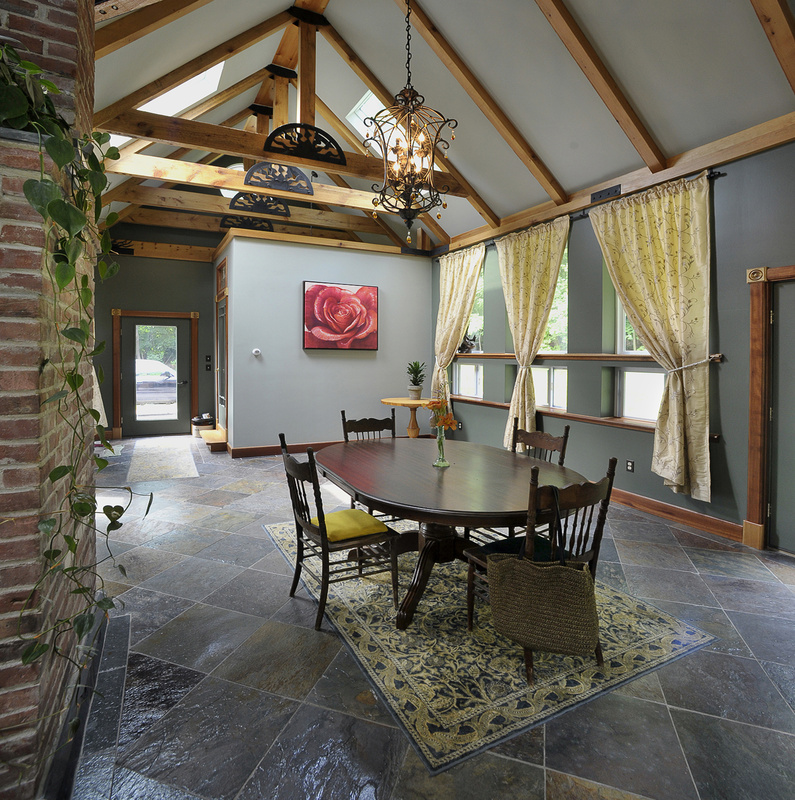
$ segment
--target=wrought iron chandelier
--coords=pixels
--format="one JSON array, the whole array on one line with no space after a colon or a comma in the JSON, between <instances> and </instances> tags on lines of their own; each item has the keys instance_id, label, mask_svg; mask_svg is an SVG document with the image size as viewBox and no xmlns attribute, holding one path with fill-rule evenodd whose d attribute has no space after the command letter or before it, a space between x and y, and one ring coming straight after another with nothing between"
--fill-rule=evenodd
<instances>
[{"instance_id":1,"label":"wrought iron chandelier","mask_svg":"<svg viewBox=\"0 0 795 800\"><path fill-rule=\"evenodd\" d=\"M411 5L407 0L406 27L406 62L407 82L403 90L395 96L395 104L364 120L365 125L374 127L373 133L364 140L365 147L377 147L383 160L384 168L383 186L372 185L379 196L373 200L374 207L399 214L408 228L407 242L415 217L440 205L447 208L441 196L448 191L448 187L435 187L434 163L437 147L445 156L450 143L441 136L445 128L454 129L458 123L424 104L426 99L413 88L411 77Z\"/></svg>"}]
</instances>

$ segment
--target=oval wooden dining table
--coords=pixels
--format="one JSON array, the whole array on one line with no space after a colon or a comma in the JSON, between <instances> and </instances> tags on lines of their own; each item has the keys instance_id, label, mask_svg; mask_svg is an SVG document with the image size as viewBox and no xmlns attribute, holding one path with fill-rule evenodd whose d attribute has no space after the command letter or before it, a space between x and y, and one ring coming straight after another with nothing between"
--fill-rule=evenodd
<instances>
[{"instance_id":1,"label":"oval wooden dining table","mask_svg":"<svg viewBox=\"0 0 795 800\"><path fill-rule=\"evenodd\" d=\"M401 550L405 552L416 547L419 551L419 558L408 590L397 614L397 629L405 629L410 623L435 563L444 563L459 557L470 543L456 533L456 527L498 527L524 524L526 520L531 467L539 466L539 483L563 486L584 481L583 476L571 469L487 445L451 440L445 441L445 455L451 466L441 469L432 466L438 454L436 439L396 438L335 444L319 450L315 455L318 468L325 477L367 507L419 523L419 531L401 536Z\"/></svg>"}]
</instances>

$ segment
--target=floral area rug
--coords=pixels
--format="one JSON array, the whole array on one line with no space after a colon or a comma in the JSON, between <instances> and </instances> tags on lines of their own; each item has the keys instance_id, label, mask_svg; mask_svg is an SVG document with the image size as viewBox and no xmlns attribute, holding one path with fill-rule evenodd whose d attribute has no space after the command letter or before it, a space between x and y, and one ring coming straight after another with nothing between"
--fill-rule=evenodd
<instances>
[{"instance_id":1,"label":"floral area rug","mask_svg":"<svg viewBox=\"0 0 795 800\"><path fill-rule=\"evenodd\" d=\"M522 647L494 631L489 604L476 600L476 623L471 634L466 627L466 566L459 561L435 566L409 629L397 631L388 573L331 585L325 611L433 775L473 755L642 674L707 645L716 638L597 580L596 588L604 666L598 668L595 659L534 652L535 687L527 686ZM265 526L291 565L294 561L295 534L293 522ZM400 584L403 595L413 574L416 554L402 554ZM306 587L317 598L318 586L304 570Z\"/></svg>"}]
</instances>

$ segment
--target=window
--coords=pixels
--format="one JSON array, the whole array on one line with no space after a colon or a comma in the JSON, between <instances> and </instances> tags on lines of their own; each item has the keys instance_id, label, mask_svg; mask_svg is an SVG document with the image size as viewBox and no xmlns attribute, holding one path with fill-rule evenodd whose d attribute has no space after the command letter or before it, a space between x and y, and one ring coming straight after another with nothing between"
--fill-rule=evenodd
<instances>
[{"instance_id":1,"label":"window","mask_svg":"<svg viewBox=\"0 0 795 800\"><path fill-rule=\"evenodd\" d=\"M618 404L619 416L652 421L656 421L665 385L666 376L664 372L657 370L635 368L631 369L621 368L619 372L618 389Z\"/></svg>"},{"instance_id":2,"label":"window","mask_svg":"<svg viewBox=\"0 0 795 800\"><path fill-rule=\"evenodd\" d=\"M385 108L383 104L369 89L346 116L349 123L365 138L371 135L374 127L365 125L364 120L373 117ZM376 145L373 149L373 153L380 154L380 149Z\"/></svg>"},{"instance_id":3,"label":"window","mask_svg":"<svg viewBox=\"0 0 795 800\"><path fill-rule=\"evenodd\" d=\"M638 337L632 324L628 318L624 309L616 295L617 310L616 317L617 322L616 343L616 352L620 354L644 353L648 352L645 346Z\"/></svg>"},{"instance_id":4,"label":"window","mask_svg":"<svg viewBox=\"0 0 795 800\"><path fill-rule=\"evenodd\" d=\"M549 318L540 349L543 352L567 352L568 342L568 244L563 255Z\"/></svg>"},{"instance_id":5,"label":"window","mask_svg":"<svg viewBox=\"0 0 795 800\"><path fill-rule=\"evenodd\" d=\"M567 369L560 367L531 367L536 402L536 406L554 408L566 410L567 404Z\"/></svg>"},{"instance_id":6,"label":"window","mask_svg":"<svg viewBox=\"0 0 795 800\"><path fill-rule=\"evenodd\" d=\"M465 363L456 361L454 367L454 372L453 393L456 394L470 397L483 398L483 368L481 364Z\"/></svg>"}]
</instances>

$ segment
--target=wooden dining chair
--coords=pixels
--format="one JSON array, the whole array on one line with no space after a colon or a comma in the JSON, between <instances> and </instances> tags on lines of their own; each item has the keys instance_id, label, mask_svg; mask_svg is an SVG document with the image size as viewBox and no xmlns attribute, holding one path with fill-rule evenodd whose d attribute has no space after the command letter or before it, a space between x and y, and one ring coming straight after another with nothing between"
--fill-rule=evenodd
<instances>
[{"instance_id":1,"label":"wooden dining chair","mask_svg":"<svg viewBox=\"0 0 795 800\"><path fill-rule=\"evenodd\" d=\"M381 438L388 433L393 439L395 435L395 409L391 408L391 417L379 419L373 417L347 420L345 410L341 410L343 433L345 442L349 442L352 434L356 440L376 439Z\"/></svg>"},{"instance_id":2,"label":"wooden dining chair","mask_svg":"<svg viewBox=\"0 0 795 800\"><path fill-rule=\"evenodd\" d=\"M570 427L566 425L562 436L556 437L548 433L540 431L526 431L518 427L518 418L514 417L513 424L511 452L516 453L519 445L525 445L525 455L549 462L553 461L554 454L558 453L557 464L563 467L565 459ZM506 537L510 538L523 534L523 528L510 525L507 529L484 528L464 529L464 538L471 541L473 533L480 543L500 540Z\"/></svg>"},{"instance_id":3,"label":"wooden dining chair","mask_svg":"<svg viewBox=\"0 0 795 800\"><path fill-rule=\"evenodd\" d=\"M312 448L307 449L307 461L299 461L289 453L284 434L280 433L279 437L296 529L296 557L294 577L289 594L293 598L304 567L320 586L319 605L314 628L320 630L330 584L374 574L391 572L394 607L398 607L398 575L397 548L398 532L361 509L346 509L324 513L316 463Z\"/></svg>"},{"instance_id":4,"label":"wooden dining chair","mask_svg":"<svg viewBox=\"0 0 795 800\"><path fill-rule=\"evenodd\" d=\"M395 439L395 409L391 408L391 417L378 419L373 417L350 420L347 419L345 410L341 410L341 416L344 439L346 443L350 441L352 436L356 441L362 441L380 439L388 434ZM375 515L392 522L398 519L393 515L384 515L380 514ZM357 508L357 501L355 497L351 497L351 508ZM367 512L373 514L373 509L365 505Z\"/></svg>"},{"instance_id":5,"label":"wooden dining chair","mask_svg":"<svg viewBox=\"0 0 795 800\"><path fill-rule=\"evenodd\" d=\"M522 445L526 448L525 452L528 456L551 462L555 453L559 453L557 460L558 465L563 466L564 464L569 434L570 426L566 425L562 436L556 437L548 433L540 431L527 431L518 427L518 418L514 416L511 452L517 452L518 446Z\"/></svg>"},{"instance_id":6,"label":"wooden dining chair","mask_svg":"<svg viewBox=\"0 0 795 800\"><path fill-rule=\"evenodd\" d=\"M493 542L463 551L468 563L467 586L467 624L469 631L473 628L475 596L488 600L488 555L507 553L539 562L556 560L557 518L553 511L554 507L553 486L538 486L538 467L532 467L530 479L526 535ZM617 460L614 456L609 461L605 477L598 481L574 484L558 489L558 502L566 561L587 562L591 576L595 578L600 548L610 501ZM532 684L532 651L524 650L528 680ZM596 653L597 661L601 666L601 647L597 645ZM539 523L545 530L539 533Z\"/></svg>"}]
</instances>

